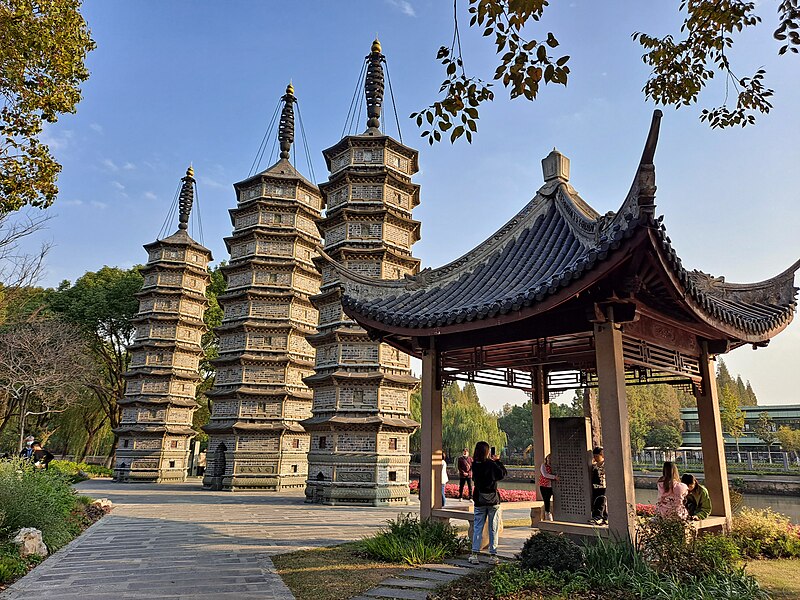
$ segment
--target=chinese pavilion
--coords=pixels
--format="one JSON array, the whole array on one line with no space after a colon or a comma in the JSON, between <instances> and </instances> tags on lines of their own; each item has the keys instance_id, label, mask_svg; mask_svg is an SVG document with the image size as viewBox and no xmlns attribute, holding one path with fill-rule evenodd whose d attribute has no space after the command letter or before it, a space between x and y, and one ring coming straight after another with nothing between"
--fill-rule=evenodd
<instances>
[{"instance_id":1,"label":"chinese pavilion","mask_svg":"<svg viewBox=\"0 0 800 600\"><path fill-rule=\"evenodd\" d=\"M337 271L324 261L317 263L322 273L322 288L312 300L319 311L318 333L308 338L316 350L315 374L304 380L314 393L313 416L301 423L311 436L306 501L333 504L400 504L408 502L409 437L418 424L410 418L410 393L418 381L411 375L408 355L392 345L378 342L342 312L342 296ZM327 254L350 271L379 281L397 279L418 272L419 262L411 253L411 245L419 239L420 223L412 219L412 209L419 204L419 186L411 182L411 176L418 171L417 152L381 132L380 120L384 91L384 56L376 39L366 60L365 90L368 122L364 134L347 136L323 153L330 173L329 180L320 186L326 209L325 218L319 222Z\"/></svg>"},{"instance_id":2,"label":"chinese pavilion","mask_svg":"<svg viewBox=\"0 0 800 600\"><path fill-rule=\"evenodd\" d=\"M193 414L197 407L195 392L199 376L199 361L202 355L201 338L206 329L202 318L207 305L205 293L209 278L207 267L212 257L210 251L193 240L187 233L189 218L194 199L194 174L191 166L186 172L179 194L179 225L176 234L143 246L148 253L148 262L140 270L145 280L139 294L139 313L133 321L136 326L134 342L129 349L131 357L124 398L120 400L121 422L115 432L119 437L116 455L115 476L118 481L145 481L166 482L183 481L187 474L190 441L195 434L192 428Z\"/></svg>"},{"instance_id":3,"label":"chinese pavilion","mask_svg":"<svg viewBox=\"0 0 800 600\"><path fill-rule=\"evenodd\" d=\"M791 322L795 308L794 272L800 267L800 260L778 276L753 284L737 284L683 266L660 218L655 216L655 152L662 112L656 111L632 187L618 210L602 216L588 205L569 183L569 160L554 149L542 162L545 182L530 203L485 242L450 264L396 281L381 280L323 256L322 267L337 274L339 285L326 288L326 293L340 298L344 309L372 338L422 358L422 462L420 496L422 517L443 517L440 490L442 386L448 380L467 380L533 391L534 450L538 461L549 452L549 402L551 393L574 388L597 388L607 475L609 526L554 522L542 523L540 527L574 534L634 536L635 504L625 385L660 383L690 387L696 396L706 481L713 505L711 524L724 527L730 524L731 512L713 358L743 345L763 346Z\"/></svg>"},{"instance_id":4,"label":"chinese pavilion","mask_svg":"<svg viewBox=\"0 0 800 600\"><path fill-rule=\"evenodd\" d=\"M219 357L213 361L216 371L214 387L206 394L214 401L210 421L203 429L209 434L208 462L203 485L214 489L278 489L303 486L306 480L309 437L299 422L311 415L312 392L303 384L303 378L313 373L314 349L305 339L316 330L317 312L308 298L319 292L320 276L312 261L320 241L316 222L321 216L321 198L318 188L302 176L288 160L294 139L294 90L290 83L285 92L278 128L280 160L266 170L235 185L238 204L230 212L234 232L225 240L231 260L222 270L227 282L227 291L218 298L225 312L221 326L215 330L219 338Z\"/></svg>"}]
</instances>

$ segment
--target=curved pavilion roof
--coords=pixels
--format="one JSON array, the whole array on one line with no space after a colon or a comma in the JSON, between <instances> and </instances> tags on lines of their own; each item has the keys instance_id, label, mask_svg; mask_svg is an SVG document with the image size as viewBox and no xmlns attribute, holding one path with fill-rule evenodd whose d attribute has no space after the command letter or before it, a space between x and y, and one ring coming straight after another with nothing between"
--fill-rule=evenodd
<instances>
[{"instance_id":1,"label":"curved pavilion roof","mask_svg":"<svg viewBox=\"0 0 800 600\"><path fill-rule=\"evenodd\" d=\"M662 112L656 111L631 190L618 211L601 215L589 206L568 182L568 160L555 150L543 162L547 181L521 211L482 244L451 263L401 280L381 280L360 275L327 258L339 273L344 311L360 324L380 336L387 334L418 337L488 327L542 313L578 297L623 262L628 261L627 277L640 272L629 284L637 302L679 320L695 321L709 339L726 339L733 344L765 342L789 324L795 311L794 273L800 266L800 260L778 276L753 284L734 284L700 271L686 269L672 245L661 218L654 218L655 174L653 163ZM650 256L650 275L632 263L643 264L642 256Z\"/></svg>"}]
</instances>

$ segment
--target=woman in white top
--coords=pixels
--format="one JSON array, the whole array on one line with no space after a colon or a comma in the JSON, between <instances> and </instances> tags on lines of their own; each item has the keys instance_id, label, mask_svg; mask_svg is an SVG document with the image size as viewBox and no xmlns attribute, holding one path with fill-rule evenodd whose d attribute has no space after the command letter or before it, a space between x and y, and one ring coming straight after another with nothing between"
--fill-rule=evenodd
<instances>
[{"instance_id":1,"label":"woman in white top","mask_svg":"<svg viewBox=\"0 0 800 600\"><path fill-rule=\"evenodd\" d=\"M442 487L441 491L442 495L442 506L444 506L446 502L445 486L449 482L447 471L447 460L446 453L442 450L442 478L441 476L442 483Z\"/></svg>"}]
</instances>

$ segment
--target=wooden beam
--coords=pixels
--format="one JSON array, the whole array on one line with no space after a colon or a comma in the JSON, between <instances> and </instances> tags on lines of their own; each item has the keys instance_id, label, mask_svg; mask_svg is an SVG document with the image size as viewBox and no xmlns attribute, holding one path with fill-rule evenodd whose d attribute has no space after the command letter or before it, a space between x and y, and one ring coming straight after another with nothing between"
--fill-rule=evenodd
<instances>
[{"instance_id":1,"label":"wooden beam","mask_svg":"<svg viewBox=\"0 0 800 600\"><path fill-rule=\"evenodd\" d=\"M707 344L703 341L700 362L702 381L702 392L696 394L701 445L703 451L704 483L708 490L712 505L712 515L724 517L729 531L732 521L732 515L720 412L714 360L709 354Z\"/></svg>"},{"instance_id":2,"label":"wooden beam","mask_svg":"<svg viewBox=\"0 0 800 600\"><path fill-rule=\"evenodd\" d=\"M419 492L420 500L420 514L423 519L432 517L432 510L442 508L441 492L442 466L442 391L438 381L439 375L439 354L432 343L430 348L423 353L422 360L422 383L421 410L422 414L421 433L421 463Z\"/></svg>"},{"instance_id":3,"label":"wooden beam","mask_svg":"<svg viewBox=\"0 0 800 600\"><path fill-rule=\"evenodd\" d=\"M635 498L626 397L621 327L612 321L613 315L608 315L612 317L607 322L594 324L598 383L598 399L600 407L607 488L609 531L621 539L635 540Z\"/></svg>"}]
</instances>

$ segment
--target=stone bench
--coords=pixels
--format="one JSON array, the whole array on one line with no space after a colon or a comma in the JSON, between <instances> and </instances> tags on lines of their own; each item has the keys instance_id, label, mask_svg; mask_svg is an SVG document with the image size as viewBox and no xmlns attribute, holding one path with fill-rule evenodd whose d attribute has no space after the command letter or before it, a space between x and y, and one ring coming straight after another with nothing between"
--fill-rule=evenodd
<instances>
[{"instance_id":1,"label":"stone bench","mask_svg":"<svg viewBox=\"0 0 800 600\"><path fill-rule=\"evenodd\" d=\"M433 518L464 520L468 521L469 525L468 536L472 539L474 528L474 512L472 503L467 505L450 507L446 508L434 509L431 514ZM499 504L500 516L500 523L498 535L503 531L502 511L504 508L513 509L530 509L531 527L535 527L542 521L544 501L528 501L526 502L508 502ZM487 549L489 544L488 533L488 523L484 525L481 549Z\"/></svg>"},{"instance_id":2,"label":"stone bench","mask_svg":"<svg viewBox=\"0 0 800 600\"><path fill-rule=\"evenodd\" d=\"M728 523L726 517L720 516L710 516L705 519L689 522L698 533L725 532L728 527Z\"/></svg>"}]
</instances>

